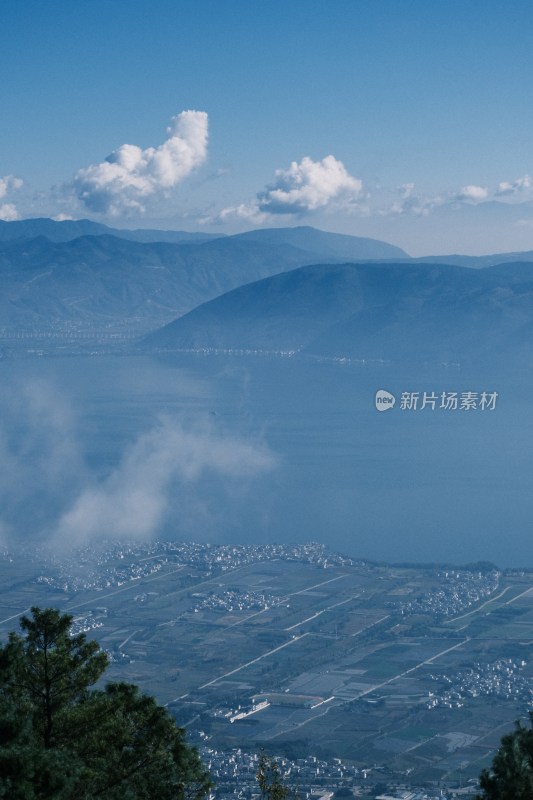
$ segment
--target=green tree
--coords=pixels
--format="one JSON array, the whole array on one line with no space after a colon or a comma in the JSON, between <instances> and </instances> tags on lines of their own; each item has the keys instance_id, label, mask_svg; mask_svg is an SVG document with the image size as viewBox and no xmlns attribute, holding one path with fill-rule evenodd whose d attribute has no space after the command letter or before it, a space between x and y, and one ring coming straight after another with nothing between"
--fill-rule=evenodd
<instances>
[{"instance_id":1,"label":"green tree","mask_svg":"<svg viewBox=\"0 0 533 800\"><path fill-rule=\"evenodd\" d=\"M256 775L260 791L261 800L285 800L291 795L291 791L284 783L280 774L279 766L275 759L266 755L264 752L261 752L258 763L258 767Z\"/></svg>"},{"instance_id":2,"label":"green tree","mask_svg":"<svg viewBox=\"0 0 533 800\"><path fill-rule=\"evenodd\" d=\"M210 788L210 781L196 750L187 744L183 730L178 728L167 711L133 685L124 683L109 683L102 689L92 688L105 671L108 661L96 642L88 642L84 634L70 636L72 617L51 609L32 608L32 617L21 617L22 636L12 632L6 645L0 648L0 797L12 800L34 800L48 798L56 800L120 800L200 800Z\"/></svg>"},{"instance_id":3,"label":"green tree","mask_svg":"<svg viewBox=\"0 0 533 800\"><path fill-rule=\"evenodd\" d=\"M533 796L533 711L530 715L530 724L529 728L517 722L513 732L502 737L501 744L494 758L490 769L485 769L481 774L479 783L481 791L476 800L532 800Z\"/></svg>"}]
</instances>

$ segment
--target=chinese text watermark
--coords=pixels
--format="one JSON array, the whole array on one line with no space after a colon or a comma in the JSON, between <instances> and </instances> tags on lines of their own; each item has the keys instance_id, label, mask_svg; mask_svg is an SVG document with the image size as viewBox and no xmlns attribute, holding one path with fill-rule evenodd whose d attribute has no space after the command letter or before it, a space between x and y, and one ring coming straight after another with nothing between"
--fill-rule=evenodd
<instances>
[{"instance_id":1,"label":"chinese text watermark","mask_svg":"<svg viewBox=\"0 0 533 800\"><path fill-rule=\"evenodd\" d=\"M380 412L392 409L396 404L401 411L461 411L465 412L472 411L495 411L499 394L494 391L483 391L479 392L471 391L443 391L439 392L431 391L404 391L400 393L399 400L391 393L381 388L375 395L375 407Z\"/></svg>"}]
</instances>

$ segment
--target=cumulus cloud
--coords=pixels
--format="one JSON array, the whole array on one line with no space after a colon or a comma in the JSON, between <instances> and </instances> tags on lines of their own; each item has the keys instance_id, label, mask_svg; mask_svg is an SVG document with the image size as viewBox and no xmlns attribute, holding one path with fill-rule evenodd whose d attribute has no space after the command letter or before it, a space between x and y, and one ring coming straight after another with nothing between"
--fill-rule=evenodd
<instances>
[{"instance_id":1,"label":"cumulus cloud","mask_svg":"<svg viewBox=\"0 0 533 800\"><path fill-rule=\"evenodd\" d=\"M288 169L279 169L275 171L275 181L258 194L253 204L225 208L218 217L223 220L232 216L255 222L265 221L269 215L301 215L332 207L346 210L354 205L362 193L363 185L361 180L350 175L342 162L332 155L328 155L320 161L315 161L306 156L299 162L293 161Z\"/></svg>"},{"instance_id":2,"label":"cumulus cloud","mask_svg":"<svg viewBox=\"0 0 533 800\"><path fill-rule=\"evenodd\" d=\"M8 175L0 178L0 199L4 199L11 192L20 189L23 185L23 180L12 175ZM0 220L5 221L13 221L19 219L19 213L16 207L12 202L0 204Z\"/></svg>"},{"instance_id":3,"label":"cumulus cloud","mask_svg":"<svg viewBox=\"0 0 533 800\"><path fill-rule=\"evenodd\" d=\"M466 185L457 191L433 195L425 195L416 191L415 183L406 183L397 188L398 197L388 206L377 212L383 215L393 214L402 215L410 214L421 216L426 216L439 207L448 206L453 206L464 203L474 205L487 201L493 196L488 188L473 184Z\"/></svg>"},{"instance_id":4,"label":"cumulus cloud","mask_svg":"<svg viewBox=\"0 0 533 800\"><path fill-rule=\"evenodd\" d=\"M77 197L90 211L115 215L129 211L144 212L147 199L157 194L166 194L206 160L208 133L208 115L204 112L187 110L174 117L167 131L169 137L160 146L143 149L137 145L124 144L102 162L79 170L74 177L72 184Z\"/></svg>"},{"instance_id":5,"label":"cumulus cloud","mask_svg":"<svg viewBox=\"0 0 533 800\"><path fill-rule=\"evenodd\" d=\"M413 183L405 183L397 189L398 197L390 205L379 210L378 213L382 215L393 214L403 214L426 215L435 209L444 206L458 206L464 203L471 205L477 205L492 200L512 203L515 197L517 202L533 188L533 179L527 174L513 181L502 181L494 188L473 184L466 185L456 191L452 191L436 195L425 195L417 192Z\"/></svg>"},{"instance_id":6,"label":"cumulus cloud","mask_svg":"<svg viewBox=\"0 0 533 800\"><path fill-rule=\"evenodd\" d=\"M529 190L533 184L532 180L528 174L511 182L507 181L503 181L499 183L495 193L496 196L508 196L517 194Z\"/></svg>"},{"instance_id":7,"label":"cumulus cloud","mask_svg":"<svg viewBox=\"0 0 533 800\"><path fill-rule=\"evenodd\" d=\"M451 198L452 201L461 200L474 203L481 202L488 199L489 195L489 190L485 187L474 185L466 185L457 194L456 196Z\"/></svg>"},{"instance_id":8,"label":"cumulus cloud","mask_svg":"<svg viewBox=\"0 0 533 800\"><path fill-rule=\"evenodd\" d=\"M12 175L8 175L0 179L0 199L4 198L10 190L15 190L20 189L23 185L23 180Z\"/></svg>"},{"instance_id":9,"label":"cumulus cloud","mask_svg":"<svg viewBox=\"0 0 533 800\"><path fill-rule=\"evenodd\" d=\"M276 181L257 196L257 205L260 210L275 214L302 213L323 208L333 201L348 204L354 201L362 193L362 182L358 179L350 176L343 164L330 154L320 161L315 161L305 156L300 163L292 162L288 170L276 170Z\"/></svg>"},{"instance_id":10,"label":"cumulus cloud","mask_svg":"<svg viewBox=\"0 0 533 800\"><path fill-rule=\"evenodd\" d=\"M20 215L15 205L11 203L5 203L0 206L0 220L5 221L13 221L19 219Z\"/></svg>"}]
</instances>

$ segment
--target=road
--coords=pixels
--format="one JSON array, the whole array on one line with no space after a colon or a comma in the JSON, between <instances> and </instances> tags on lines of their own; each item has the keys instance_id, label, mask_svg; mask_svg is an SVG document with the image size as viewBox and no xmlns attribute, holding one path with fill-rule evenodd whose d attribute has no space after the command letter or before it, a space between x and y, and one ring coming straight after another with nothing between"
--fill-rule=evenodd
<instances>
[{"instance_id":1,"label":"road","mask_svg":"<svg viewBox=\"0 0 533 800\"><path fill-rule=\"evenodd\" d=\"M200 686L195 690L190 691L199 691L212 685L225 678L235 674L242 670L283 649L310 635L309 633L305 633L294 637L290 640L243 664L238 667L223 674ZM190 692L169 701L166 705L184 699L189 696Z\"/></svg>"},{"instance_id":2,"label":"road","mask_svg":"<svg viewBox=\"0 0 533 800\"><path fill-rule=\"evenodd\" d=\"M462 641L441 651L433 656L404 671L399 673L388 679L365 690L360 692L352 698L343 698L342 703L352 702L357 700L392 683L397 680L410 674L423 666L430 664L438 658L462 646L471 640L468 637ZM329 713L331 709L336 707L337 704L333 703L319 714L311 716L307 719L284 728L278 732L264 739L269 740L274 739L289 732L293 732L296 728L300 728L313 721ZM329 699L333 701L334 697Z\"/></svg>"}]
</instances>

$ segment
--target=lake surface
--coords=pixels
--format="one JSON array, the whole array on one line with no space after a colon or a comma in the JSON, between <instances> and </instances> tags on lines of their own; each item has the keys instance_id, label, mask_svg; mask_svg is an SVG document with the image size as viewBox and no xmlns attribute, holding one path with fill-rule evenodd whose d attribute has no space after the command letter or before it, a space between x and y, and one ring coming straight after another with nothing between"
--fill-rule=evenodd
<instances>
[{"instance_id":1,"label":"lake surface","mask_svg":"<svg viewBox=\"0 0 533 800\"><path fill-rule=\"evenodd\" d=\"M490 560L501 566L533 566L533 383L530 376L493 374L465 375L455 367L408 373L383 367L256 357L183 356L161 358L114 356L1 360L0 423L2 527L4 537L50 538L58 543L121 534L232 542L317 540L354 557L397 562L455 562ZM498 392L495 410L443 410L438 407L443 392ZM435 409L401 410L401 392L431 393L438 398ZM381 388L397 396L396 407L382 414L375 410L374 395Z\"/></svg>"}]
</instances>

